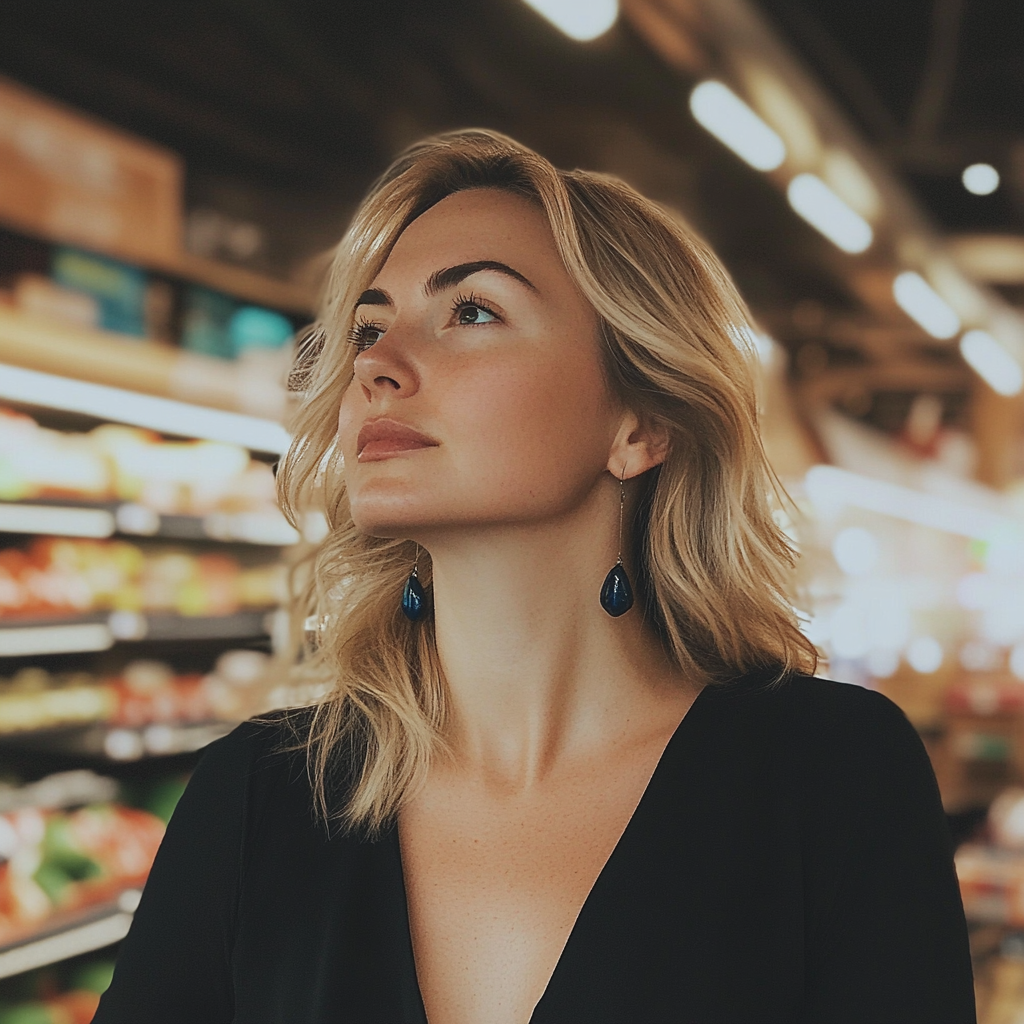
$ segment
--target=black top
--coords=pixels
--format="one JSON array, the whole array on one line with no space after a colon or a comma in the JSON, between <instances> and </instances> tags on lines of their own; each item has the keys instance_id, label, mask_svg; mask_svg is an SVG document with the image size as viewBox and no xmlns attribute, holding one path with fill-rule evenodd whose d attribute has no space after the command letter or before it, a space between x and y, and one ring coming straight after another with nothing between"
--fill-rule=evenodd
<instances>
[{"instance_id":1,"label":"black top","mask_svg":"<svg viewBox=\"0 0 1024 1024\"><path fill-rule=\"evenodd\" d=\"M668 744L643 797L587 899L532 1020L533 1024L814 1022L964 1024L976 1020L967 935L945 820L931 766L918 736L898 707L875 691L798 676L772 691L746 680L734 688L705 687ZM313 821L302 756L273 753L283 727L249 722L209 746L174 814L94 1024L425 1023L415 971L396 828L376 840L327 833Z\"/></svg>"}]
</instances>

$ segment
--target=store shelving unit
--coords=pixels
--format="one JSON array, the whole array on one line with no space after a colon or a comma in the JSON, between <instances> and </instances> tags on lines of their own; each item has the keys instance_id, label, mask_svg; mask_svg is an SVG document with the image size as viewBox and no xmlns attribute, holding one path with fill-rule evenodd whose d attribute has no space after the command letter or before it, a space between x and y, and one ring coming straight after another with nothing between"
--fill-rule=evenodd
<instances>
[{"instance_id":1,"label":"store shelving unit","mask_svg":"<svg viewBox=\"0 0 1024 1024\"><path fill-rule=\"evenodd\" d=\"M288 402L282 388L271 385L247 366L189 352L164 344L51 321L0 305L0 404L27 411L42 424L76 431L109 422L144 428L172 439L216 441L239 445L264 462L278 458L290 440L281 422ZM0 657L13 667L52 666L67 672L88 665L116 665L154 652L172 664L180 653L192 671L206 671L219 652L232 647L268 647L280 625L280 613L271 607L243 607L228 615L184 615L163 611L99 611L74 616L0 619ZM134 501L94 501L50 497L0 501L0 535L9 547L35 536L103 539L128 538L138 544L212 552L222 549L244 563L264 564L300 537L278 512L215 512L203 515L166 514ZM0 733L0 762L97 766L106 775L141 767L150 777L164 760L178 773L206 745L233 729L234 721L151 721L134 727L100 720ZM141 891L130 887L109 901L45 919L38 930L0 947L0 979L115 945L127 934ZM307 290L184 254L174 265L150 268L301 319L313 306Z\"/></svg>"},{"instance_id":2,"label":"store shelving unit","mask_svg":"<svg viewBox=\"0 0 1024 1024\"><path fill-rule=\"evenodd\" d=\"M161 514L143 505L131 502L93 503L36 500L21 502L0 502L0 534L6 533L94 538L107 538L117 535L181 541L211 541L268 546L283 546L299 541L298 534L281 515L258 513L216 513L204 516Z\"/></svg>"},{"instance_id":3,"label":"store shelving unit","mask_svg":"<svg viewBox=\"0 0 1024 1024\"><path fill-rule=\"evenodd\" d=\"M52 920L37 933L16 942L0 947L0 978L5 978L103 948L118 942L127 934L141 895L140 889L124 889L115 900Z\"/></svg>"},{"instance_id":4,"label":"store shelving unit","mask_svg":"<svg viewBox=\"0 0 1024 1024\"><path fill-rule=\"evenodd\" d=\"M118 611L55 619L32 620L0 619L0 657L18 657L81 653L108 650L119 642L223 640L230 641L263 639L272 635L274 609L239 611L225 616L184 616L171 613L151 613Z\"/></svg>"},{"instance_id":5,"label":"store shelving unit","mask_svg":"<svg viewBox=\"0 0 1024 1024\"><path fill-rule=\"evenodd\" d=\"M2 737L2 743L10 748L24 747L36 751L64 756L78 756L114 762L138 761L142 758L172 756L194 753L232 730L236 722L211 721L207 722L174 724L156 723L134 728L98 723L68 726L23 734L15 733Z\"/></svg>"}]
</instances>

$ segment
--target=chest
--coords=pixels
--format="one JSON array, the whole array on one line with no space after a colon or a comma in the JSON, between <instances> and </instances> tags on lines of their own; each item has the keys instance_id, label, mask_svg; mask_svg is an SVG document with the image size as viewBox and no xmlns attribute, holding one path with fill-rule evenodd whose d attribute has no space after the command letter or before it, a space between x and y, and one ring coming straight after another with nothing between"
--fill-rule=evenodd
<instances>
[{"instance_id":1,"label":"chest","mask_svg":"<svg viewBox=\"0 0 1024 1024\"><path fill-rule=\"evenodd\" d=\"M460 1024L485 1020L498 1024L525 1024L543 993L580 911L641 798L653 766L644 758L637 758L616 771L581 775L528 796L500 796L476 786L443 781L430 787L403 813L400 830L403 867L418 978L430 1024Z\"/></svg>"}]
</instances>

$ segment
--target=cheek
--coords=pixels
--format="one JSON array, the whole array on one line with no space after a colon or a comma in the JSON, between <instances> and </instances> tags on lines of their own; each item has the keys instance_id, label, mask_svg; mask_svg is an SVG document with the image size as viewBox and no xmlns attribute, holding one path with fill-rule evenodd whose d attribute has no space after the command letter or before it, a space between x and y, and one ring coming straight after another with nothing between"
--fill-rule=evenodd
<instances>
[{"instance_id":1,"label":"cheek","mask_svg":"<svg viewBox=\"0 0 1024 1024\"><path fill-rule=\"evenodd\" d=\"M353 381L346 388L342 394L338 414L338 436L343 455L354 454L356 434L358 425L357 418L357 413L353 391L358 385Z\"/></svg>"},{"instance_id":2,"label":"cheek","mask_svg":"<svg viewBox=\"0 0 1024 1024\"><path fill-rule=\"evenodd\" d=\"M580 363L567 367L563 361L537 360L528 365L492 365L474 376L474 386L453 397L450 406L459 421L460 451L471 465L463 466L468 478L475 480L498 501L509 502L547 497L554 501L589 485L604 467L613 433L611 405L600 370Z\"/></svg>"}]
</instances>

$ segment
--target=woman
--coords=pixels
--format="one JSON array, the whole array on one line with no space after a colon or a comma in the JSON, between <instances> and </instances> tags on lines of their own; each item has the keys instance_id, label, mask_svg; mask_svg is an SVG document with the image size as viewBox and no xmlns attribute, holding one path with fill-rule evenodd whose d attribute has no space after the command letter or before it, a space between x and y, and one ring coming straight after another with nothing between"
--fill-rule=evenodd
<instances>
[{"instance_id":1,"label":"woman","mask_svg":"<svg viewBox=\"0 0 1024 1024\"><path fill-rule=\"evenodd\" d=\"M456 1024L570 1022L973 1021L971 967L948 835L931 768L917 735L897 708L875 692L809 677L816 661L783 590L792 555L768 508L771 478L757 434L754 370L743 306L717 260L683 225L615 179L557 169L510 138L471 130L429 139L404 153L370 192L339 248L327 291L320 348L302 366L303 405L280 477L284 507L295 518L317 500L331 524L295 613L320 625L301 670L331 685L317 707L244 724L207 750L170 824L96 1022L422 1022Z\"/></svg>"}]
</instances>

